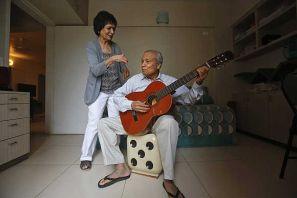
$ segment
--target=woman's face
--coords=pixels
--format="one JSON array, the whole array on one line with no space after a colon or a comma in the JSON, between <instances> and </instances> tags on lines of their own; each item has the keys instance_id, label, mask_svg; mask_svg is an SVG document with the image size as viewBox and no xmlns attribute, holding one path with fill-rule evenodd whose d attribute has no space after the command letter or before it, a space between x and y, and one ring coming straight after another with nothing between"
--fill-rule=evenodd
<instances>
[{"instance_id":1,"label":"woman's face","mask_svg":"<svg viewBox=\"0 0 297 198\"><path fill-rule=\"evenodd\" d=\"M99 36L105 40L110 41L111 41L115 32L116 26L113 24L108 23L108 24L105 25L104 28L101 29L99 33Z\"/></svg>"}]
</instances>

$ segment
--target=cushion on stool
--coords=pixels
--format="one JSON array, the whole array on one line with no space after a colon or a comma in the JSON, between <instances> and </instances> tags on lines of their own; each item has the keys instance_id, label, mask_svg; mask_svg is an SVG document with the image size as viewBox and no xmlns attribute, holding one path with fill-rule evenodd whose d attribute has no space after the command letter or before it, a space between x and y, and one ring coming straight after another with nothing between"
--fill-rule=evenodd
<instances>
[{"instance_id":1,"label":"cushion on stool","mask_svg":"<svg viewBox=\"0 0 297 198\"><path fill-rule=\"evenodd\" d=\"M132 171L132 172L149 176L156 177L158 178L162 170L162 166L161 161L157 139L155 134L145 134L147 135L139 136L128 136L127 139L127 156L128 164Z\"/></svg>"}]
</instances>

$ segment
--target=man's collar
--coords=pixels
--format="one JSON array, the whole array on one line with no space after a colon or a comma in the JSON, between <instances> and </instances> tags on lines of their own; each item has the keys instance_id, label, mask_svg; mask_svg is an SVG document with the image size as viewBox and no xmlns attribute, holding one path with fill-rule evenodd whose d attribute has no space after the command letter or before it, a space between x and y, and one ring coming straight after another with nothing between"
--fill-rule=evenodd
<instances>
[{"instance_id":1,"label":"man's collar","mask_svg":"<svg viewBox=\"0 0 297 198\"><path fill-rule=\"evenodd\" d=\"M161 75L163 75L159 72L158 76L157 76L156 80L161 80ZM142 74L144 73L141 73L142 77L142 81L144 79L150 79L148 78L144 75Z\"/></svg>"}]
</instances>

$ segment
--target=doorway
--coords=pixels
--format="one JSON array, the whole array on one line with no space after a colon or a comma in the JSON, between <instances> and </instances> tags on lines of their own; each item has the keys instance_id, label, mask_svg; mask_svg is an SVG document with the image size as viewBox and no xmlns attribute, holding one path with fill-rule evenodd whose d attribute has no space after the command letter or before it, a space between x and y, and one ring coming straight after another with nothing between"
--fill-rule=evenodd
<instances>
[{"instance_id":1,"label":"doorway","mask_svg":"<svg viewBox=\"0 0 297 198\"><path fill-rule=\"evenodd\" d=\"M21 91L30 92L30 113L31 133L45 133L45 93L46 50L46 30L45 26L37 21L16 5L12 3L11 5L10 30L10 43L9 54L11 73L11 86L14 91Z\"/></svg>"}]
</instances>

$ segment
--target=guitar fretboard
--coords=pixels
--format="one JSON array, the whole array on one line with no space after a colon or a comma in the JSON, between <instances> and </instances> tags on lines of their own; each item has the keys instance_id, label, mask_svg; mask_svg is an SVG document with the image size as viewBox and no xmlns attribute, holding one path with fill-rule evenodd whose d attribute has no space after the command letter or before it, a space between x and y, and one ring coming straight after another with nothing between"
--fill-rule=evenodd
<instances>
[{"instance_id":1,"label":"guitar fretboard","mask_svg":"<svg viewBox=\"0 0 297 198\"><path fill-rule=\"evenodd\" d=\"M159 100L176 90L178 88L187 83L193 79L198 76L198 71L197 73L196 69L188 73L179 79L167 86L158 92L156 93L157 99L158 100Z\"/></svg>"}]
</instances>

